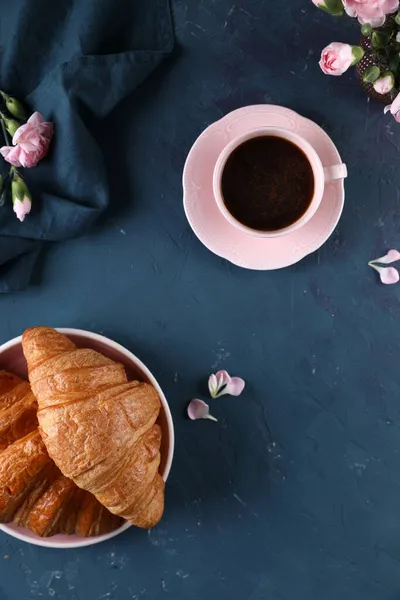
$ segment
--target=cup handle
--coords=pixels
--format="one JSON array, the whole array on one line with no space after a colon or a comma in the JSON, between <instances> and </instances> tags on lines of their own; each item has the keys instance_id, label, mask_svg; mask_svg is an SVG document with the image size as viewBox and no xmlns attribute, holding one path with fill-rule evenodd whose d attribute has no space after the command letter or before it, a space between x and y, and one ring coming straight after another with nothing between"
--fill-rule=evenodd
<instances>
[{"instance_id":1,"label":"cup handle","mask_svg":"<svg viewBox=\"0 0 400 600\"><path fill-rule=\"evenodd\" d=\"M347 166L343 163L328 167L324 167L324 172L325 182L346 178L348 173L347 170Z\"/></svg>"}]
</instances>

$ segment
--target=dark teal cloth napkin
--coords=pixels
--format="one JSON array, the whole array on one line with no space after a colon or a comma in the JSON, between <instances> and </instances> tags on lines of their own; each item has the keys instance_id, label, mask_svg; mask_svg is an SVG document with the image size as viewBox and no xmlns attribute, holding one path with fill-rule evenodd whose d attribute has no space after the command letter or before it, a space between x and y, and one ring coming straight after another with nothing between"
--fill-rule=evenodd
<instances>
[{"instance_id":1,"label":"dark teal cloth napkin","mask_svg":"<svg viewBox=\"0 0 400 600\"><path fill-rule=\"evenodd\" d=\"M34 199L32 211L22 224L18 221L10 204L0 209L0 293L21 290L28 285L40 250L45 243L68 239L85 233L109 204L106 169L96 135L101 130L102 120L122 99L135 90L173 49L173 36L169 0L8 0L0 0L0 88L24 101L31 111L37 110L56 125L50 155L35 168L22 170ZM9 169L4 164L3 175Z\"/></svg>"}]
</instances>

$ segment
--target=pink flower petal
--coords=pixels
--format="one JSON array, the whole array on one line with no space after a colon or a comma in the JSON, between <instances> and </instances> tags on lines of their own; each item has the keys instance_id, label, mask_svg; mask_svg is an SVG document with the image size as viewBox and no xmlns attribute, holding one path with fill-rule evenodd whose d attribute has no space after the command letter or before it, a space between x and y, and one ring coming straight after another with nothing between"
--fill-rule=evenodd
<instances>
[{"instance_id":1,"label":"pink flower petal","mask_svg":"<svg viewBox=\"0 0 400 600\"><path fill-rule=\"evenodd\" d=\"M375 27L381 26L385 23L386 15L393 13L399 8L399 0L343 0L344 7L348 15L354 17L358 17L358 19L361 24L368 23Z\"/></svg>"},{"instance_id":2,"label":"pink flower petal","mask_svg":"<svg viewBox=\"0 0 400 600\"><path fill-rule=\"evenodd\" d=\"M385 111L387 112L386 108L389 108L390 112L394 115L396 115L400 110L400 92L393 101L391 105L388 106L390 107L385 107Z\"/></svg>"},{"instance_id":3,"label":"pink flower petal","mask_svg":"<svg viewBox=\"0 0 400 600\"><path fill-rule=\"evenodd\" d=\"M206 403L199 399L194 399L189 403L187 411L188 415L191 420L204 419L208 419L217 422L217 419L209 413L209 407Z\"/></svg>"},{"instance_id":4,"label":"pink flower petal","mask_svg":"<svg viewBox=\"0 0 400 600\"><path fill-rule=\"evenodd\" d=\"M211 374L208 381L208 386L209 392L211 397L214 398L218 392L218 382L217 378L215 374Z\"/></svg>"},{"instance_id":5,"label":"pink flower petal","mask_svg":"<svg viewBox=\"0 0 400 600\"><path fill-rule=\"evenodd\" d=\"M29 168L36 166L40 159L40 152L25 152L23 148L19 145L15 148L19 148L19 159L22 167Z\"/></svg>"},{"instance_id":6,"label":"pink flower petal","mask_svg":"<svg viewBox=\"0 0 400 600\"><path fill-rule=\"evenodd\" d=\"M23 149L23 151L28 153L31 152L36 152L38 149L38 144L29 140L22 140L19 142L19 146Z\"/></svg>"},{"instance_id":7,"label":"pink flower petal","mask_svg":"<svg viewBox=\"0 0 400 600\"><path fill-rule=\"evenodd\" d=\"M44 122L44 118L42 114L40 112L36 111L30 116L27 122L35 127L39 125Z\"/></svg>"},{"instance_id":8,"label":"pink flower petal","mask_svg":"<svg viewBox=\"0 0 400 600\"><path fill-rule=\"evenodd\" d=\"M15 149L14 148L13 146L4 146L0 148L0 152L3 157L6 158L11 151Z\"/></svg>"},{"instance_id":9,"label":"pink flower petal","mask_svg":"<svg viewBox=\"0 0 400 600\"><path fill-rule=\"evenodd\" d=\"M53 124L49 122L45 122L40 125L38 129L41 135L46 136L49 140L52 137L54 129Z\"/></svg>"},{"instance_id":10,"label":"pink flower petal","mask_svg":"<svg viewBox=\"0 0 400 600\"><path fill-rule=\"evenodd\" d=\"M25 124L25 125L20 126L15 133L12 140L13 144L16 145L21 137L30 129L29 125Z\"/></svg>"},{"instance_id":11,"label":"pink flower petal","mask_svg":"<svg viewBox=\"0 0 400 600\"><path fill-rule=\"evenodd\" d=\"M322 50L320 62L319 63L320 67L324 74L328 75L339 76L346 72L353 62L355 58L353 54L353 49L351 45L338 42L333 42Z\"/></svg>"},{"instance_id":12,"label":"pink flower petal","mask_svg":"<svg viewBox=\"0 0 400 600\"><path fill-rule=\"evenodd\" d=\"M238 396L241 394L245 386L245 383L243 379L236 377L231 377L227 371L221 370L216 373L211 375L208 383L210 394L212 398L217 398L223 395L230 394L228 395Z\"/></svg>"},{"instance_id":13,"label":"pink flower petal","mask_svg":"<svg viewBox=\"0 0 400 600\"><path fill-rule=\"evenodd\" d=\"M45 157L48 151L50 142L53 135L53 124L45 122L41 114L36 111L29 119L27 123L18 128L13 137L13 142L14 146L18 147L18 163L12 162L15 166L21 166L29 168L34 166ZM5 159L11 162L10 157L15 155L10 155Z\"/></svg>"},{"instance_id":14,"label":"pink flower petal","mask_svg":"<svg viewBox=\"0 0 400 600\"><path fill-rule=\"evenodd\" d=\"M393 267L380 267L370 263L370 266L379 273L380 277L382 283L387 285L394 284L398 282L400 278L398 271Z\"/></svg>"},{"instance_id":15,"label":"pink flower petal","mask_svg":"<svg viewBox=\"0 0 400 600\"><path fill-rule=\"evenodd\" d=\"M233 396L239 396L243 391L245 387L245 381L242 379L238 377L233 377L227 385L221 394L221 395L225 394L229 394Z\"/></svg>"},{"instance_id":16,"label":"pink flower petal","mask_svg":"<svg viewBox=\"0 0 400 600\"><path fill-rule=\"evenodd\" d=\"M212 398L216 398L220 393L221 389L225 387L229 383L231 379L227 371L222 370L214 374L210 375L208 383L209 391Z\"/></svg>"},{"instance_id":17,"label":"pink flower petal","mask_svg":"<svg viewBox=\"0 0 400 600\"><path fill-rule=\"evenodd\" d=\"M216 375L218 382L218 386L220 390L221 388L221 387L226 385L230 382L231 378L227 371L225 370L221 370L216 373Z\"/></svg>"},{"instance_id":18,"label":"pink flower petal","mask_svg":"<svg viewBox=\"0 0 400 600\"><path fill-rule=\"evenodd\" d=\"M394 78L392 74L391 74L387 76L382 76L377 79L373 84L373 86L376 92L382 95L389 93L393 88L394 86Z\"/></svg>"},{"instance_id":19,"label":"pink flower petal","mask_svg":"<svg viewBox=\"0 0 400 600\"><path fill-rule=\"evenodd\" d=\"M14 166L19 167L23 165L20 160L21 156L21 150L18 145L14 147L10 146L3 146L0 150L1 155L3 156L5 160Z\"/></svg>"},{"instance_id":20,"label":"pink flower petal","mask_svg":"<svg viewBox=\"0 0 400 600\"><path fill-rule=\"evenodd\" d=\"M371 263L375 263L390 264L396 261L400 260L400 252L394 249L390 249L386 255L376 259L375 259L369 262Z\"/></svg>"},{"instance_id":21,"label":"pink flower petal","mask_svg":"<svg viewBox=\"0 0 400 600\"><path fill-rule=\"evenodd\" d=\"M24 221L26 215L30 213L32 205L32 204L29 198L25 196L22 202L19 200L15 201L13 205L13 209L18 219L22 222Z\"/></svg>"}]
</instances>

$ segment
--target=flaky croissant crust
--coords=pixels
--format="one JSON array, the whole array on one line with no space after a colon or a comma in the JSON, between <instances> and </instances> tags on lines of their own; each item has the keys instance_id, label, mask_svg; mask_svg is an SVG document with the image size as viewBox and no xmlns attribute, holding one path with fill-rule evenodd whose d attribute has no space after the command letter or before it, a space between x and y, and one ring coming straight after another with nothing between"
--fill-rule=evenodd
<instances>
[{"instance_id":1,"label":"flaky croissant crust","mask_svg":"<svg viewBox=\"0 0 400 600\"><path fill-rule=\"evenodd\" d=\"M28 383L15 375L0 370L0 523L12 523L29 529L39 536L51 536L59 533L92 536L110 532L122 524L122 520L109 512L90 494L80 489L61 473L49 456L38 429L37 412L37 403Z\"/></svg>"},{"instance_id":2,"label":"flaky croissant crust","mask_svg":"<svg viewBox=\"0 0 400 600\"><path fill-rule=\"evenodd\" d=\"M128 380L123 366L91 349L78 349L72 341L62 334L50 328L39 327L25 331L23 338L23 349L28 365L30 383L39 405L38 417L41 435L49 453L64 475L70 478L81 488L90 492L113 513L128 520L139 527L151 528L161 519L164 508L164 482L159 472L161 436L161 429L156 423L161 405L157 392L151 385Z\"/></svg>"}]
</instances>

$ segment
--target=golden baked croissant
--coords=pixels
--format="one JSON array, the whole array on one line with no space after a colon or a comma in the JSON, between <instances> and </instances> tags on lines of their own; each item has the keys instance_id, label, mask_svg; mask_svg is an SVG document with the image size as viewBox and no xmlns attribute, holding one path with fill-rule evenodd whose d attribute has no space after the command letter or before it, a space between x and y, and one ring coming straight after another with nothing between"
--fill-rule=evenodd
<instances>
[{"instance_id":1,"label":"golden baked croissant","mask_svg":"<svg viewBox=\"0 0 400 600\"><path fill-rule=\"evenodd\" d=\"M80 489L61 473L49 456L38 430L37 414L37 404L28 382L4 371L0 371L0 522L5 523L11 522L29 529L39 536L49 536L61 533L91 536L109 532L121 525L122 521L108 511L90 494Z\"/></svg>"},{"instance_id":2,"label":"golden baked croissant","mask_svg":"<svg viewBox=\"0 0 400 600\"><path fill-rule=\"evenodd\" d=\"M128 382L124 367L91 349L77 349L74 343L65 336L51 328L37 327L26 331L23 336L23 349L28 365L30 383L39 405L38 416L41 435L49 453L61 471L81 488L91 492L103 506L137 526L145 528L153 527L161 519L164 508L164 482L158 470L160 462L161 429L156 423L161 405L157 392L151 385L135 381Z\"/></svg>"}]
</instances>

